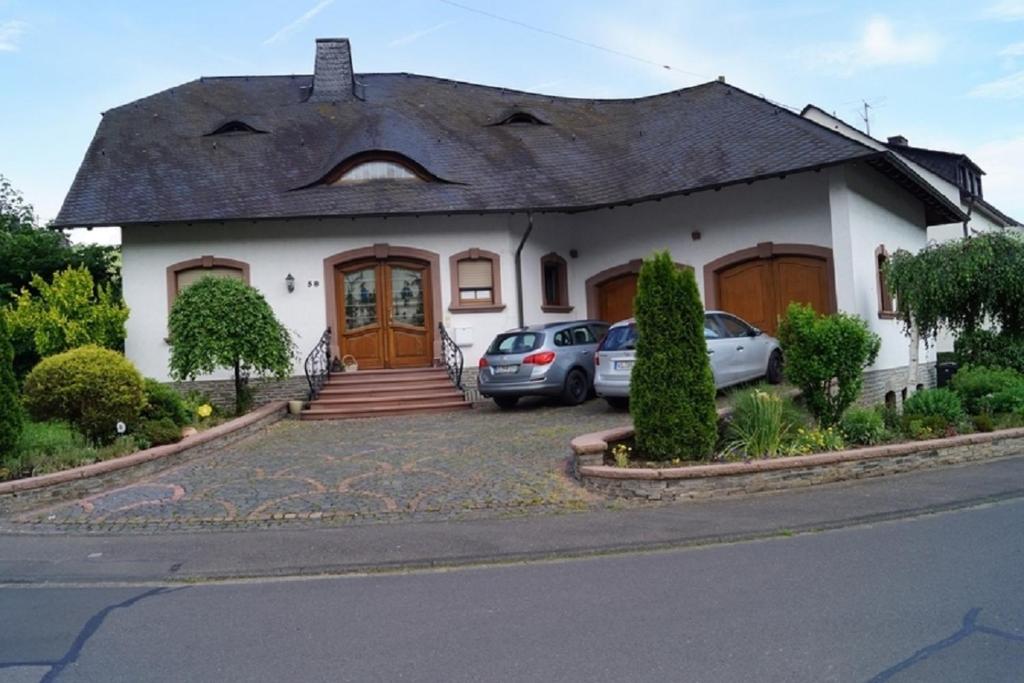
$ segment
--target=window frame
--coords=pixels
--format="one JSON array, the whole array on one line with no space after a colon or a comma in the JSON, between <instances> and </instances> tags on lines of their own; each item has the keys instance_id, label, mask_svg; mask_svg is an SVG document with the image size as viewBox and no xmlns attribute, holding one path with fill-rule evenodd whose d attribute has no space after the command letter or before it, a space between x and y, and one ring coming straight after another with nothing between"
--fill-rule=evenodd
<instances>
[{"instance_id":1,"label":"window frame","mask_svg":"<svg viewBox=\"0 0 1024 683\"><path fill-rule=\"evenodd\" d=\"M574 308L569 299L568 274L568 265L566 260L554 251L540 257L541 311L549 313L570 313ZM550 264L558 268L557 278L558 302L552 302L548 300L546 269Z\"/></svg>"},{"instance_id":2,"label":"window frame","mask_svg":"<svg viewBox=\"0 0 1024 683\"><path fill-rule=\"evenodd\" d=\"M251 286L250 273L250 265L246 262L234 259L205 255L198 258L182 261L169 265L166 270L168 315L178 294L178 275L183 272L202 269L211 270L215 268L232 269L240 271L242 275L242 281L246 284Z\"/></svg>"},{"instance_id":3,"label":"window frame","mask_svg":"<svg viewBox=\"0 0 1024 683\"><path fill-rule=\"evenodd\" d=\"M878 311L878 319L894 319L897 317L895 297L889 288L884 276L882 268L883 264L889 260L889 253L884 245L881 245L875 249L874 263L876 271L876 280Z\"/></svg>"},{"instance_id":4,"label":"window frame","mask_svg":"<svg viewBox=\"0 0 1024 683\"><path fill-rule=\"evenodd\" d=\"M501 282L500 257L498 253L478 248L472 248L450 255L449 260L449 272L451 285L449 311L455 313L481 313L502 311L506 308L501 297ZM490 262L491 270L492 297L490 301L483 301L476 303L472 300L462 300L458 269L459 263L463 261L479 261L485 260Z\"/></svg>"}]
</instances>

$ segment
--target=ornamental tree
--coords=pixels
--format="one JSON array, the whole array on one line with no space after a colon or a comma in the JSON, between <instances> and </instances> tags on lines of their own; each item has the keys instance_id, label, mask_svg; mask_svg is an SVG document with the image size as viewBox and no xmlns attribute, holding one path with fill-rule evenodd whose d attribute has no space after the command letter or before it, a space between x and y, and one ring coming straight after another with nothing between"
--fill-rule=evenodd
<instances>
[{"instance_id":1,"label":"ornamental tree","mask_svg":"<svg viewBox=\"0 0 1024 683\"><path fill-rule=\"evenodd\" d=\"M785 378L800 389L808 409L824 428L837 424L845 411L856 399L862 389L864 369L874 362L880 348L880 338L868 328L867 323L859 317L843 313L820 315L810 306L798 303L791 303L779 327L778 335L785 360Z\"/></svg>"},{"instance_id":2,"label":"ornamental tree","mask_svg":"<svg viewBox=\"0 0 1024 683\"><path fill-rule=\"evenodd\" d=\"M170 371L173 378L194 380L198 375L211 373L219 367L233 370L236 414L242 414L248 401L246 387L249 373L284 379L291 374L294 346L287 330L276 318L270 306L257 290L238 280L231 278L204 277L181 292L173 304L169 319Z\"/></svg>"},{"instance_id":3,"label":"ornamental tree","mask_svg":"<svg viewBox=\"0 0 1024 683\"><path fill-rule=\"evenodd\" d=\"M125 332L124 326L129 313L128 309L113 293L109 285L95 285L91 273L83 267L65 269L55 274L51 284L38 275L32 277L34 293L26 288L18 296L10 316L10 323L14 334L29 340L39 356L44 357L82 346L93 345L116 350L123 348Z\"/></svg>"},{"instance_id":4,"label":"ornamental tree","mask_svg":"<svg viewBox=\"0 0 1024 683\"><path fill-rule=\"evenodd\" d=\"M704 335L704 312L693 273L690 269L680 270L666 251L658 253L643 263L639 276L634 307L637 331L636 362L632 372L630 395L630 407L634 422L636 449L645 457L661 460L677 458L698 459L711 455L717 438L716 392Z\"/></svg>"}]
</instances>

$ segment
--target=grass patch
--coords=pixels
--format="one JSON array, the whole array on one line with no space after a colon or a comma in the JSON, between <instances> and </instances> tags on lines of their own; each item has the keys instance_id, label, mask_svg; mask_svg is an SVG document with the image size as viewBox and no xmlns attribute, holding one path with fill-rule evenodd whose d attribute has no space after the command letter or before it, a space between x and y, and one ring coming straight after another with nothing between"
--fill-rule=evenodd
<instances>
[{"instance_id":1,"label":"grass patch","mask_svg":"<svg viewBox=\"0 0 1024 683\"><path fill-rule=\"evenodd\" d=\"M67 423L54 421L50 422L26 422L15 452L0 460L0 481L50 473L129 454L139 449L139 444L133 436L120 437L110 444L100 447L93 445L80 433Z\"/></svg>"}]
</instances>

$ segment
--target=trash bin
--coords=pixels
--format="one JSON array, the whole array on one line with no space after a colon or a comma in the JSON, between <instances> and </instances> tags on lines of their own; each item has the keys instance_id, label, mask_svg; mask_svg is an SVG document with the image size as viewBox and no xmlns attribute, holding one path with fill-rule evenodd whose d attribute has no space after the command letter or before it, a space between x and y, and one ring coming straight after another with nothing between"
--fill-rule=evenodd
<instances>
[{"instance_id":1,"label":"trash bin","mask_svg":"<svg viewBox=\"0 0 1024 683\"><path fill-rule=\"evenodd\" d=\"M936 368L936 383L939 388L948 386L952 378L956 373L958 369L958 364L954 362L945 362L937 364Z\"/></svg>"}]
</instances>

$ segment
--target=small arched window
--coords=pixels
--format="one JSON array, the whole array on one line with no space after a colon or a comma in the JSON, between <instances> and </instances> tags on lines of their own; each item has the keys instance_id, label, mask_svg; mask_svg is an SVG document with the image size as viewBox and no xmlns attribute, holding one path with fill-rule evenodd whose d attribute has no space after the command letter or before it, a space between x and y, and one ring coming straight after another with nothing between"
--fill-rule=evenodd
<instances>
[{"instance_id":1,"label":"small arched window","mask_svg":"<svg viewBox=\"0 0 1024 683\"><path fill-rule=\"evenodd\" d=\"M878 312L879 318L892 318L896 317L896 309L894 296L892 294L886 278L886 267L889 259L889 255L884 245L877 247L875 254L879 307Z\"/></svg>"},{"instance_id":2,"label":"small arched window","mask_svg":"<svg viewBox=\"0 0 1024 683\"><path fill-rule=\"evenodd\" d=\"M456 312L486 312L502 310L504 306L501 301L500 257L497 253L481 249L473 248L450 256L449 264L451 274L452 300L449 310Z\"/></svg>"},{"instance_id":3,"label":"small arched window","mask_svg":"<svg viewBox=\"0 0 1024 683\"><path fill-rule=\"evenodd\" d=\"M397 161L383 160L367 160L356 165L342 173L337 179L329 184L334 185L373 180L415 180L419 179L415 172Z\"/></svg>"},{"instance_id":4,"label":"small arched window","mask_svg":"<svg viewBox=\"0 0 1024 683\"><path fill-rule=\"evenodd\" d=\"M568 285L567 262L558 253L553 252L541 257L542 301L541 309L545 312L570 312L573 307L569 304Z\"/></svg>"},{"instance_id":5,"label":"small arched window","mask_svg":"<svg viewBox=\"0 0 1024 683\"><path fill-rule=\"evenodd\" d=\"M319 181L312 185L340 186L373 181L395 181L404 182L411 181L446 182L432 174L415 161L395 152L379 151L371 151L353 155L340 163Z\"/></svg>"},{"instance_id":6,"label":"small arched window","mask_svg":"<svg viewBox=\"0 0 1024 683\"><path fill-rule=\"evenodd\" d=\"M511 125L514 126L544 126L549 124L530 113L525 111L517 111L508 115L501 120L490 125L503 126Z\"/></svg>"}]
</instances>

